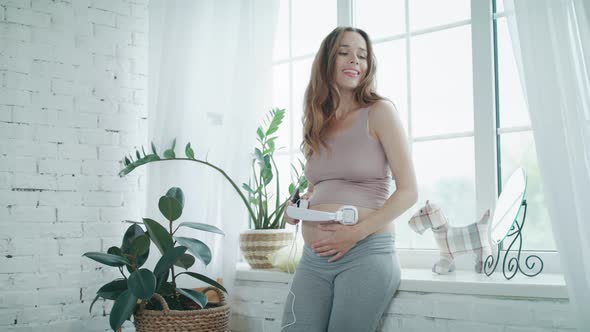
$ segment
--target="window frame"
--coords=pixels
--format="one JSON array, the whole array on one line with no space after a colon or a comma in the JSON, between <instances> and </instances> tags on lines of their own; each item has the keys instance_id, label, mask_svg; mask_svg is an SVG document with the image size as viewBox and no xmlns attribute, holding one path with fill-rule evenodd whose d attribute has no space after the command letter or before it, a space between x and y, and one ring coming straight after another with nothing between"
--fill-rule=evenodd
<instances>
[{"instance_id":1,"label":"window frame","mask_svg":"<svg viewBox=\"0 0 590 332\"><path fill-rule=\"evenodd\" d=\"M489 208L494 209L501 185L498 180L500 173L499 157L500 152L499 141L501 134L508 131L529 131L530 127L507 129L500 128L498 122L499 107L497 98L498 82L496 67L495 19L502 16L493 13L494 0L485 1L471 0L471 19L415 31L410 31L409 22L409 0L405 0L406 33L374 40L373 44L405 38L407 53L406 60L408 69L410 68L411 54L410 38L414 36L464 25L471 25L472 51L474 127L473 131L423 137L413 137L411 130L411 85L409 72L407 76L408 111L407 115L408 133L411 151L414 143L448 138L467 137L474 137L476 215L481 215ZM429 269L439 256L438 249L408 249L398 248L397 252L404 267ZM273 61L273 66L289 62L289 106L293 110L293 63L300 60L312 58L314 53L293 57L292 44L292 0L286 0L289 6L288 10L289 16L288 28L289 44L288 58ZM557 250L522 250L520 263L524 265L527 256L536 255L543 259L544 264L543 273L562 273ZM354 26L354 8L356 0L337 0L337 25L342 26ZM288 155L290 163L296 163L301 154L294 146L294 125L297 120L292 112L288 112L290 125L289 140L289 148L276 152L277 157ZM472 269L472 263L462 262L458 260L457 269ZM496 274L500 269L505 252L503 249L500 253L500 261L496 269Z\"/></svg>"}]
</instances>

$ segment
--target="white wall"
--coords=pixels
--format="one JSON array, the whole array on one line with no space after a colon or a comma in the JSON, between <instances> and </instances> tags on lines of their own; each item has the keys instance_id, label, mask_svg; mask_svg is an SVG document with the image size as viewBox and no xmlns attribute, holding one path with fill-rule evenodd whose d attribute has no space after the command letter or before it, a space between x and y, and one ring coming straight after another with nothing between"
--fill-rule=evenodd
<instances>
[{"instance_id":1,"label":"white wall","mask_svg":"<svg viewBox=\"0 0 590 332\"><path fill-rule=\"evenodd\" d=\"M0 331L79 331L108 330L108 314L112 301L105 307L104 301L97 301L91 314L88 310L97 288L120 275L116 268L106 268L80 255L87 251L105 251L112 245L119 245L126 225L120 220L138 218L143 204L143 169L123 178L117 176L122 156L145 141L147 65L147 0L0 0Z\"/></svg>"},{"instance_id":2,"label":"white wall","mask_svg":"<svg viewBox=\"0 0 590 332\"><path fill-rule=\"evenodd\" d=\"M397 291L381 321L379 332L416 331L462 332L554 332L575 331L574 314L567 299L513 297L501 296L482 296L438 293L432 292ZM232 305L231 331L237 332L256 331L280 331L281 317L288 289L287 281L268 281L270 272L265 271L257 277L255 272L245 273L238 273L234 292L235 299ZM280 275L270 279L287 279L282 272L273 272Z\"/></svg>"}]
</instances>

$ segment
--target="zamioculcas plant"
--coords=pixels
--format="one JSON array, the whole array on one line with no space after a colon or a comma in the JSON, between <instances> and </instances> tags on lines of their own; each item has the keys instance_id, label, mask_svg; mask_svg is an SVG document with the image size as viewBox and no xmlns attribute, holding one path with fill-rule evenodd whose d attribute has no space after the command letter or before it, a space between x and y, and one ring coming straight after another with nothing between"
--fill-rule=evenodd
<instances>
[{"instance_id":1,"label":"zamioculcas plant","mask_svg":"<svg viewBox=\"0 0 590 332\"><path fill-rule=\"evenodd\" d=\"M193 222L182 222L174 228L174 223L181 217L184 206L184 196L181 188L173 187L159 199L158 206L161 213L168 221L168 229L152 219L143 218L143 222L135 222L126 230L120 247L110 247L106 253L98 252L87 252L82 255L105 265L118 268L122 277L108 283L100 288L91 304L90 309L99 298L115 301L110 313L109 321L112 329L117 330L125 321L130 319L136 308L142 303L146 305L146 309L161 310L161 304L154 298L159 295L165 299L171 310L194 310L195 303L199 308L205 308L209 299L201 292L190 289L177 287L176 278L185 275L203 281L227 293L226 289L219 283L201 274L188 271L198 259L206 265L211 262L212 252L206 244L194 238L175 236L177 229L183 227L225 235L222 231L215 226ZM162 256L152 270L142 267L149 256L151 243L155 244ZM175 266L185 271L176 273ZM127 277L125 270L129 273Z\"/></svg>"},{"instance_id":2,"label":"zamioculcas plant","mask_svg":"<svg viewBox=\"0 0 590 332\"><path fill-rule=\"evenodd\" d=\"M170 148L164 151L162 156L158 155L155 145L151 143L152 153L146 154L144 148L135 151L135 158L131 155L125 156L123 161L124 167L119 173L121 177L127 175L138 167L148 163L171 160L182 160L196 162L210 167L221 173L230 183L239 195L246 207L254 229L280 229L285 227L285 222L283 218L283 211L287 208L288 198L280 202L279 172L274 159L274 152L280 149L274 148L277 137L272 135L277 132L285 114L285 110L274 108L269 113L263 127L258 126L256 133L259 146L255 147L252 156L252 166L254 187L252 187L252 181L242 184L243 192L223 169L207 161L195 158L195 154L190 142L185 147L185 157L177 157L175 151L176 139L174 139ZM295 166L291 165L298 181L289 185L288 189L290 198L298 188L301 193L307 188L307 181L304 175L298 172ZM269 207L269 203L273 194L267 191L267 187L274 177L276 183L274 205L274 210ZM304 169L303 163L299 159L300 169Z\"/></svg>"}]
</instances>

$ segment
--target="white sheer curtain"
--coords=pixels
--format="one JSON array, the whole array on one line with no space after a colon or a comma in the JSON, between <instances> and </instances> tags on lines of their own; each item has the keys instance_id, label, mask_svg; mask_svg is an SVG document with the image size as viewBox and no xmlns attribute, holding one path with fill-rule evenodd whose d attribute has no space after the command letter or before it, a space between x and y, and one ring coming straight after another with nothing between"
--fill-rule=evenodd
<instances>
[{"instance_id":1,"label":"white sheer curtain","mask_svg":"<svg viewBox=\"0 0 590 332\"><path fill-rule=\"evenodd\" d=\"M589 30L590 4L581 0L505 0L504 2L514 51L525 93L535 140L540 171L542 176L546 203L550 214L555 241L559 252L572 307L576 309L577 324L580 331L590 331L590 317L587 311L590 306L590 200L590 70L590 35Z\"/></svg>"},{"instance_id":2,"label":"white sheer curtain","mask_svg":"<svg viewBox=\"0 0 590 332\"><path fill-rule=\"evenodd\" d=\"M274 0L151 0L150 4L148 114L148 139L153 141L161 156L176 137L176 155L183 157L186 143L190 141L197 159L205 159L221 168L241 187L251 173L249 159L254 146L258 121L270 106L270 86L272 78L272 51L273 33L278 14L278 2ZM221 174L208 166L188 161L167 161L148 165L146 215L167 225L157 206L158 199L171 187L181 187L185 194L185 210L177 223L184 221L209 223L222 229L226 235L222 236L193 230L179 231L176 235L190 236L206 242L212 250L213 260L207 268L198 261L190 270L204 274L214 279L222 277L231 299L238 251L239 232L248 228L249 219L246 208L235 190ZM204 284L185 276L176 280L182 287L198 287Z\"/></svg>"}]
</instances>

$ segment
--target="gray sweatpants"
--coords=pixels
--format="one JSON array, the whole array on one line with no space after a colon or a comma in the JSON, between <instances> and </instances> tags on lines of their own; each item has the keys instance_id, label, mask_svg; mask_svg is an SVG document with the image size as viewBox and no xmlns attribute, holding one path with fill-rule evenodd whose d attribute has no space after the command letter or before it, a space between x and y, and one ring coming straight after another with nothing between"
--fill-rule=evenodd
<instances>
[{"instance_id":1,"label":"gray sweatpants","mask_svg":"<svg viewBox=\"0 0 590 332\"><path fill-rule=\"evenodd\" d=\"M379 321L399 286L401 271L395 248L395 235L391 233L372 234L360 241L339 260L328 263L329 256L317 256L306 244L303 250L303 255L296 269L291 288L296 297L289 293L284 308L281 327L296 322L286 327L281 331L330 332L374 332L378 327Z\"/></svg>"}]
</instances>

